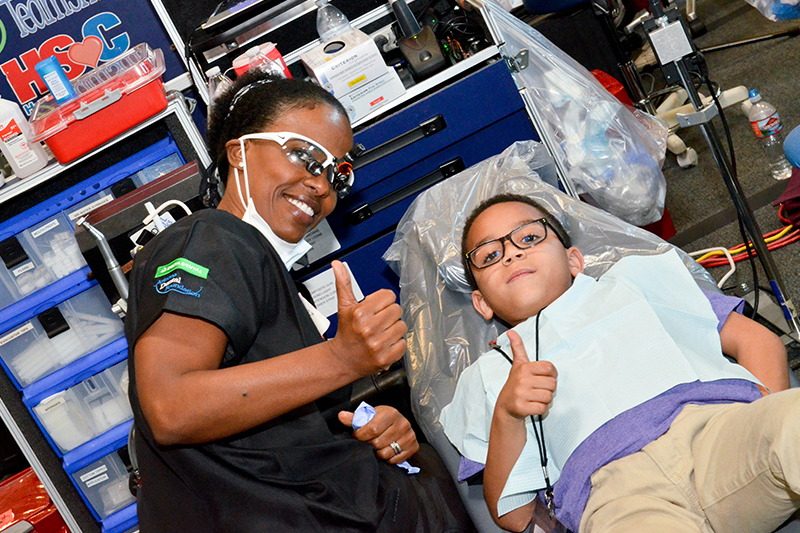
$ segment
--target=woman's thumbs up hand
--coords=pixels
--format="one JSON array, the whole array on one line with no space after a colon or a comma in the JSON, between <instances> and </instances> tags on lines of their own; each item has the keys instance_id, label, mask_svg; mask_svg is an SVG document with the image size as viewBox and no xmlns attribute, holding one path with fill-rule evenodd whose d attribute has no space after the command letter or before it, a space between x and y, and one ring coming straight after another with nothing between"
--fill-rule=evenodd
<instances>
[{"instance_id":1,"label":"woman's thumbs up hand","mask_svg":"<svg viewBox=\"0 0 800 533\"><path fill-rule=\"evenodd\" d=\"M367 296L359 303L355 297L350 276L346 267L340 261L332 261L336 284L339 322L336 336L329 342L334 356L360 377L368 376L385 369L402 357L406 348L405 335L407 328L405 323L401 320L402 312L393 292L387 289L380 290Z\"/></svg>"}]
</instances>

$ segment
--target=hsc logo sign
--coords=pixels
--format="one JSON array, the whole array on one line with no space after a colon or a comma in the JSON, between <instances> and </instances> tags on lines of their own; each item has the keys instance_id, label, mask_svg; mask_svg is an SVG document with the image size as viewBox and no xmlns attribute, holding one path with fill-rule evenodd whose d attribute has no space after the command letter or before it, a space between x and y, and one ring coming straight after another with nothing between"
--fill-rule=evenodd
<instances>
[{"instance_id":1,"label":"hsc logo sign","mask_svg":"<svg viewBox=\"0 0 800 533\"><path fill-rule=\"evenodd\" d=\"M48 38L37 47L22 52L19 56L0 64L0 70L5 76L11 89L27 114L31 113L36 99L48 90L35 70L35 65L42 60L54 55L64 69L68 79L72 80L83 74L87 69L94 68L101 62L109 61L119 56L130 48L131 41L127 32L117 31L122 22L114 12L104 12L95 15L85 21L81 28L81 40L77 41L70 35L61 34ZM0 0L0 12L4 6L11 15L20 38L24 38L81 10L99 0L21 0L15 3L11 0ZM5 45L6 34L11 32L9 28L2 28L0 35L0 53Z\"/></svg>"}]
</instances>

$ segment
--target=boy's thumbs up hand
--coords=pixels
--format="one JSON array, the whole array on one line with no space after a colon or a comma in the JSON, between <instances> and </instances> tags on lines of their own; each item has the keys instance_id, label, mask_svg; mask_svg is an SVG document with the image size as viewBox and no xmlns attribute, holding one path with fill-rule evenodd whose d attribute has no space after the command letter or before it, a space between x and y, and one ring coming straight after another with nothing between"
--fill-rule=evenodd
<instances>
[{"instance_id":1,"label":"boy's thumbs up hand","mask_svg":"<svg viewBox=\"0 0 800 533\"><path fill-rule=\"evenodd\" d=\"M518 333L510 329L507 334L511 346L513 357L513 366L518 366L524 363L528 363L530 362L523 342Z\"/></svg>"},{"instance_id":2,"label":"boy's thumbs up hand","mask_svg":"<svg viewBox=\"0 0 800 533\"><path fill-rule=\"evenodd\" d=\"M401 320L402 310L396 302L394 293L386 288L366 296L360 303L355 298L349 273L344 265L338 261L333 261L332 265L336 282L339 322L336 336L329 343L334 356L342 362L348 370L358 377L368 376L385 369L402 357L406 348L404 336L407 329L405 323Z\"/></svg>"},{"instance_id":3,"label":"boy's thumbs up hand","mask_svg":"<svg viewBox=\"0 0 800 533\"><path fill-rule=\"evenodd\" d=\"M552 402L557 383L557 371L554 365L548 361L529 361L525 345L517 332L510 330L506 333L510 342L513 355L512 369L506 382L498 398L496 409L517 419L523 419L528 416L544 414Z\"/></svg>"}]
</instances>

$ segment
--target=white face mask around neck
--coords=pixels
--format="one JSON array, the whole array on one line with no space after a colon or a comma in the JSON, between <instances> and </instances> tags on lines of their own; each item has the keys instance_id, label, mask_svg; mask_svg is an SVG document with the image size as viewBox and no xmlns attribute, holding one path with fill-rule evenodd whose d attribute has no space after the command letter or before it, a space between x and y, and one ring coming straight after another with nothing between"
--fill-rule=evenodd
<instances>
[{"instance_id":1,"label":"white face mask around neck","mask_svg":"<svg viewBox=\"0 0 800 533\"><path fill-rule=\"evenodd\" d=\"M254 227L268 240L281 258L287 269L291 269L292 266L311 249L311 245L303 239L294 244L286 241L277 236L269 225L257 211L249 192L249 182L246 159L244 155L245 151L244 142L240 140L241 144L242 162L247 202L245 202L239 177L238 168L234 167L234 171L240 200L245 208L242 220Z\"/></svg>"}]
</instances>

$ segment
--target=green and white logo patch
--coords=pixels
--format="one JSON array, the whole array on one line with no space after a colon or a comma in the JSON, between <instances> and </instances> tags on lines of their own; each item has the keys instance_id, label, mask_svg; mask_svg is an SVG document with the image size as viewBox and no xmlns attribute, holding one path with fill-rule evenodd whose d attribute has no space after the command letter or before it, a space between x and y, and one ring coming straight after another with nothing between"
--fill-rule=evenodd
<instances>
[{"instance_id":1,"label":"green and white logo patch","mask_svg":"<svg viewBox=\"0 0 800 533\"><path fill-rule=\"evenodd\" d=\"M203 279L207 279L209 269L193 262L185 258L178 258L166 265L161 266L157 269L154 277L157 278L164 276L178 269L195 276Z\"/></svg>"}]
</instances>

